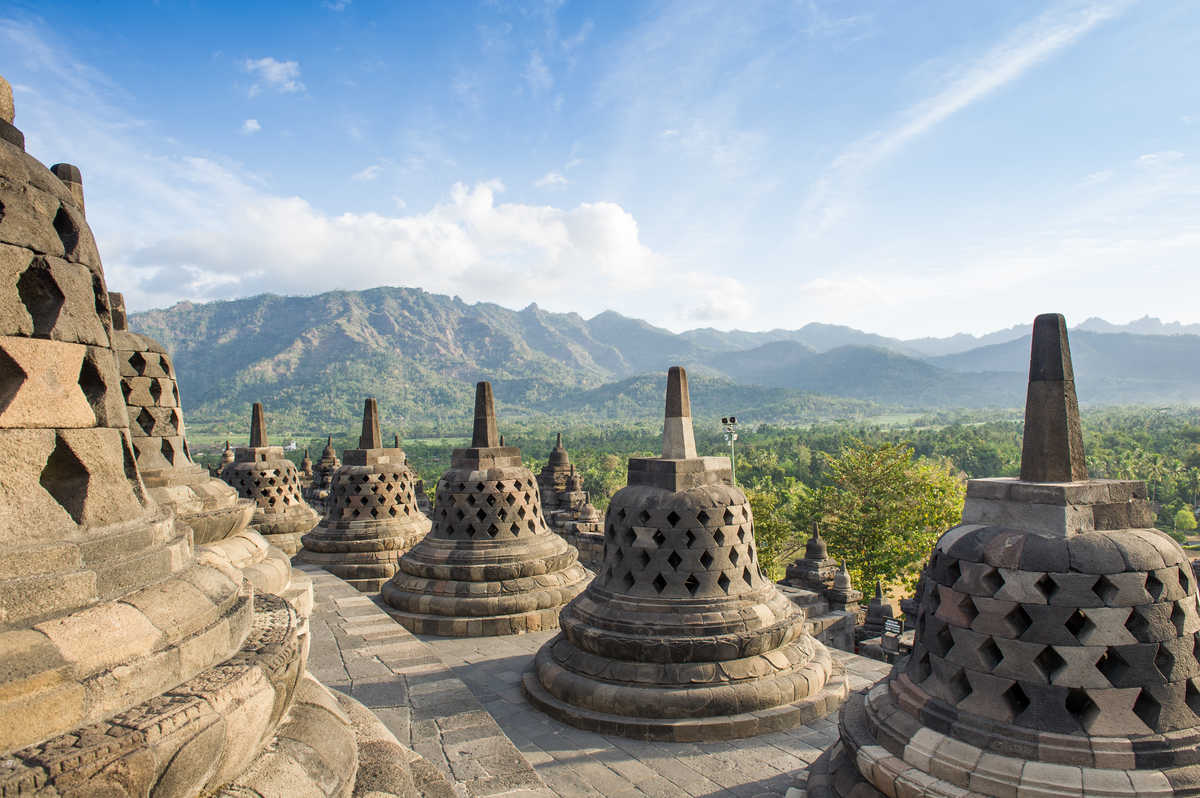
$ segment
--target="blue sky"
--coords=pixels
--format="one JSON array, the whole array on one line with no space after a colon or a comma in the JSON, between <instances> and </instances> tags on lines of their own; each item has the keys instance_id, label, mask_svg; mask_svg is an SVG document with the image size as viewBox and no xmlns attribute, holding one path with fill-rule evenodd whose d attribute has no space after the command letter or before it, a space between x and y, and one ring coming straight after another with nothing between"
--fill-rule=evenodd
<instances>
[{"instance_id":1,"label":"blue sky","mask_svg":"<svg viewBox=\"0 0 1200 798\"><path fill-rule=\"evenodd\" d=\"M784 2L370 2L19 2L0 2L0 71L13 85L19 126L39 160L79 164L110 285L136 310L189 300L404 284L477 300L593 315L608 308L678 330L694 327L766 329L823 320L902 337L987 332L1056 309L1076 323L1094 314L1119 322L1146 315L1200 322L1200 80L1200 3L1167 0Z\"/></svg>"}]
</instances>

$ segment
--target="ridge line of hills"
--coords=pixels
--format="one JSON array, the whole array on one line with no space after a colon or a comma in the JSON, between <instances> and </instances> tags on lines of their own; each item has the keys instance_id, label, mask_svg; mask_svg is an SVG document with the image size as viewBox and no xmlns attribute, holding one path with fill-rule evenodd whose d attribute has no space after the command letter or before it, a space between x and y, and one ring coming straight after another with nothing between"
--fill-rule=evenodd
<instances>
[{"instance_id":1,"label":"ridge line of hills","mask_svg":"<svg viewBox=\"0 0 1200 798\"><path fill-rule=\"evenodd\" d=\"M473 382L490 378L504 413L531 418L613 421L656 418L660 413L662 375L668 365L683 364L692 372L698 415L738 414L750 420L790 423L876 415L889 409L1016 408L1023 402L1028 355L1028 324L985 335L899 340L836 325L810 323L799 329L752 332L697 329L678 334L608 310L588 320L576 313L551 313L532 304L519 311L399 286L296 297L269 295L199 304L186 302L129 316L130 327L160 340L173 355L190 424L242 427L249 403L262 399L272 414L297 428L317 432L334 424L353 423L364 395L376 396L389 414L434 429L457 424L469 414ZM1165 324L1150 317L1122 326L1091 318L1071 331L1080 400L1092 404L1191 403L1200 391L1200 378L1193 367L1200 355L1200 325Z\"/></svg>"}]
</instances>

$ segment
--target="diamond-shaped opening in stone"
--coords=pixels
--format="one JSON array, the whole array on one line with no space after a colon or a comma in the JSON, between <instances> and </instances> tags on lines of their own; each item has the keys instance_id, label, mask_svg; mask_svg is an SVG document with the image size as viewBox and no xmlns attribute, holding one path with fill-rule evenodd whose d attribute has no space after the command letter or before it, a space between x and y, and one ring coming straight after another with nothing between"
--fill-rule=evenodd
<instances>
[{"instance_id":1,"label":"diamond-shaped opening in stone","mask_svg":"<svg viewBox=\"0 0 1200 798\"><path fill-rule=\"evenodd\" d=\"M132 386L125 381L122 381L121 386L122 394L126 404L130 404L130 399L132 392ZM85 363L89 362L85 358Z\"/></svg>"},{"instance_id":2,"label":"diamond-shaped opening in stone","mask_svg":"<svg viewBox=\"0 0 1200 798\"><path fill-rule=\"evenodd\" d=\"M699 561L703 568L707 570L711 565L714 560L709 551L705 551L700 555Z\"/></svg>"},{"instance_id":3,"label":"diamond-shaped opening in stone","mask_svg":"<svg viewBox=\"0 0 1200 798\"><path fill-rule=\"evenodd\" d=\"M483 482L479 482L475 485L475 489L478 493L484 491L486 486Z\"/></svg>"},{"instance_id":4,"label":"diamond-shaped opening in stone","mask_svg":"<svg viewBox=\"0 0 1200 798\"><path fill-rule=\"evenodd\" d=\"M84 356L78 377L78 383L89 403L94 408L102 405L107 389L100 372L90 357ZM6 406L11 397L4 398L7 393L10 370L3 361L9 359L0 350L0 411ZM25 378L24 372L17 367L21 381Z\"/></svg>"},{"instance_id":5,"label":"diamond-shaped opening in stone","mask_svg":"<svg viewBox=\"0 0 1200 798\"><path fill-rule=\"evenodd\" d=\"M174 465L176 452L174 447L168 438L163 438L161 442L160 450L163 456L170 464Z\"/></svg>"},{"instance_id":6,"label":"diamond-shaped opening in stone","mask_svg":"<svg viewBox=\"0 0 1200 798\"><path fill-rule=\"evenodd\" d=\"M723 592L728 593L729 589L730 581L728 577L722 572L718 578L717 582L719 586Z\"/></svg>"},{"instance_id":7,"label":"diamond-shaped opening in stone","mask_svg":"<svg viewBox=\"0 0 1200 798\"><path fill-rule=\"evenodd\" d=\"M697 518L698 522L702 525L706 525L710 517L705 510L701 509L697 514Z\"/></svg>"},{"instance_id":8,"label":"diamond-shaped opening in stone","mask_svg":"<svg viewBox=\"0 0 1200 798\"><path fill-rule=\"evenodd\" d=\"M56 439L55 447L46 461L39 477L39 483L72 518L77 525L83 523L83 514L87 497L90 473L61 436Z\"/></svg>"},{"instance_id":9,"label":"diamond-shaped opening in stone","mask_svg":"<svg viewBox=\"0 0 1200 798\"><path fill-rule=\"evenodd\" d=\"M172 383L172 392L175 405L178 406L181 404L180 401L178 388L176 383Z\"/></svg>"},{"instance_id":10,"label":"diamond-shaped opening in stone","mask_svg":"<svg viewBox=\"0 0 1200 798\"><path fill-rule=\"evenodd\" d=\"M646 568L650 564L652 557L645 549L641 549L638 557L641 564L642 568Z\"/></svg>"},{"instance_id":11,"label":"diamond-shaped opening in stone","mask_svg":"<svg viewBox=\"0 0 1200 798\"><path fill-rule=\"evenodd\" d=\"M512 494L506 494L505 499L506 503L510 505L510 506L514 504L515 500L515 496Z\"/></svg>"},{"instance_id":12,"label":"diamond-shaped opening in stone","mask_svg":"<svg viewBox=\"0 0 1200 798\"><path fill-rule=\"evenodd\" d=\"M1175 602L1171 614L1171 621L1175 626L1178 634L1182 636L1184 634L1187 618L1186 613L1182 606L1182 602Z\"/></svg>"},{"instance_id":13,"label":"diamond-shaped opening in stone","mask_svg":"<svg viewBox=\"0 0 1200 798\"><path fill-rule=\"evenodd\" d=\"M1094 625L1087 616L1081 609L1076 609L1067 620L1065 623L1065 627L1079 642L1084 643L1094 629Z\"/></svg>"},{"instance_id":14,"label":"diamond-shaped opening in stone","mask_svg":"<svg viewBox=\"0 0 1200 798\"><path fill-rule=\"evenodd\" d=\"M1117 587L1106 575L1101 575L1096 581L1092 588L1093 593L1102 601L1107 605L1111 606L1112 603L1116 598L1119 592Z\"/></svg>"},{"instance_id":15,"label":"diamond-shaped opening in stone","mask_svg":"<svg viewBox=\"0 0 1200 798\"><path fill-rule=\"evenodd\" d=\"M632 545L636 540L637 535L635 531L631 527L625 531L624 537L626 545Z\"/></svg>"},{"instance_id":16,"label":"diamond-shaped opening in stone","mask_svg":"<svg viewBox=\"0 0 1200 798\"><path fill-rule=\"evenodd\" d=\"M508 512L504 508L500 508L496 514L498 519L502 520L506 520L508 516Z\"/></svg>"},{"instance_id":17,"label":"diamond-shaped opening in stone","mask_svg":"<svg viewBox=\"0 0 1200 798\"><path fill-rule=\"evenodd\" d=\"M648 511L642 510L638 517L640 521L643 525L647 523L650 519L650 515Z\"/></svg>"},{"instance_id":18,"label":"diamond-shaped opening in stone","mask_svg":"<svg viewBox=\"0 0 1200 798\"><path fill-rule=\"evenodd\" d=\"M981 577L981 586L989 595L993 595L1003 587L1004 583L1003 577L997 569L993 568L989 568Z\"/></svg>"},{"instance_id":19,"label":"diamond-shaped opening in stone","mask_svg":"<svg viewBox=\"0 0 1200 798\"><path fill-rule=\"evenodd\" d=\"M80 235L79 227L61 204L53 221L54 228L64 248L65 254L69 257L73 255L78 246Z\"/></svg>"},{"instance_id":20,"label":"diamond-shaped opening in stone","mask_svg":"<svg viewBox=\"0 0 1200 798\"><path fill-rule=\"evenodd\" d=\"M1185 697L1185 701L1194 714L1200 716L1200 688L1197 683L1200 682L1200 678L1194 677L1186 680Z\"/></svg>"},{"instance_id":21,"label":"diamond-shaped opening in stone","mask_svg":"<svg viewBox=\"0 0 1200 798\"><path fill-rule=\"evenodd\" d=\"M930 648L933 653L944 658L954 645L954 637L948 625L942 625L941 627L933 637Z\"/></svg>"},{"instance_id":22,"label":"diamond-shaped opening in stone","mask_svg":"<svg viewBox=\"0 0 1200 798\"><path fill-rule=\"evenodd\" d=\"M1052 682L1054 678L1067 663L1057 652L1053 646L1045 646L1039 654L1034 658L1033 662L1047 682Z\"/></svg>"},{"instance_id":23,"label":"diamond-shaped opening in stone","mask_svg":"<svg viewBox=\"0 0 1200 798\"><path fill-rule=\"evenodd\" d=\"M377 507L373 507L370 511L370 514L372 517L377 519L379 514L379 510Z\"/></svg>"},{"instance_id":24,"label":"diamond-shaped opening in stone","mask_svg":"<svg viewBox=\"0 0 1200 798\"><path fill-rule=\"evenodd\" d=\"M1200 632L1198 632L1193 634L1193 656L1200 663Z\"/></svg>"},{"instance_id":25,"label":"diamond-shaped opening in stone","mask_svg":"<svg viewBox=\"0 0 1200 798\"><path fill-rule=\"evenodd\" d=\"M681 519L678 513L673 510L667 515L666 519L671 526L675 527Z\"/></svg>"},{"instance_id":26,"label":"diamond-shaped opening in stone","mask_svg":"<svg viewBox=\"0 0 1200 798\"><path fill-rule=\"evenodd\" d=\"M723 516L724 523L727 525L731 525L734 523L735 517L730 509L727 508L724 513Z\"/></svg>"},{"instance_id":27,"label":"diamond-shaped opening in stone","mask_svg":"<svg viewBox=\"0 0 1200 798\"><path fill-rule=\"evenodd\" d=\"M717 546L723 546L725 542L725 536L721 530L717 529L714 533L713 537L715 542Z\"/></svg>"},{"instance_id":28,"label":"diamond-shaped opening in stone","mask_svg":"<svg viewBox=\"0 0 1200 798\"><path fill-rule=\"evenodd\" d=\"M696 535L690 530L688 530L685 535L686 546L691 549L696 539Z\"/></svg>"},{"instance_id":29,"label":"diamond-shaped opening in stone","mask_svg":"<svg viewBox=\"0 0 1200 798\"><path fill-rule=\"evenodd\" d=\"M618 510L617 514L617 518L623 521L626 517L626 509L623 507Z\"/></svg>"},{"instance_id":30,"label":"diamond-shaped opening in stone","mask_svg":"<svg viewBox=\"0 0 1200 798\"><path fill-rule=\"evenodd\" d=\"M1010 718L1015 719L1025 711L1029 707L1031 702L1025 691L1021 688L1019 683L1014 681L1012 685L1003 693L1001 697L1007 706L1011 714Z\"/></svg>"},{"instance_id":31,"label":"diamond-shaped opening in stone","mask_svg":"<svg viewBox=\"0 0 1200 798\"><path fill-rule=\"evenodd\" d=\"M465 501L468 505L473 506L477 503L474 495L468 494Z\"/></svg>"},{"instance_id":32,"label":"diamond-shaped opening in stone","mask_svg":"<svg viewBox=\"0 0 1200 798\"><path fill-rule=\"evenodd\" d=\"M53 277L49 267L44 259L38 258L21 274L17 282L18 295L32 319L34 337L45 338L49 337L58 319L65 300L65 296Z\"/></svg>"},{"instance_id":33,"label":"diamond-shaped opening in stone","mask_svg":"<svg viewBox=\"0 0 1200 798\"><path fill-rule=\"evenodd\" d=\"M740 556L736 548L730 550L729 558L732 565L737 565Z\"/></svg>"},{"instance_id":34,"label":"diamond-shaped opening in stone","mask_svg":"<svg viewBox=\"0 0 1200 798\"><path fill-rule=\"evenodd\" d=\"M1124 625L1127 630L1140 642L1151 642L1151 637L1149 623L1142 613L1136 607L1131 609L1130 613L1127 618Z\"/></svg>"},{"instance_id":35,"label":"diamond-shaped opening in stone","mask_svg":"<svg viewBox=\"0 0 1200 798\"><path fill-rule=\"evenodd\" d=\"M397 509L395 506L391 506L388 510L389 515L393 517L397 516Z\"/></svg>"},{"instance_id":36,"label":"diamond-shaped opening in stone","mask_svg":"<svg viewBox=\"0 0 1200 798\"><path fill-rule=\"evenodd\" d=\"M1146 689L1142 689L1133 705L1133 712L1149 727L1153 730L1157 730L1162 707L1159 701Z\"/></svg>"},{"instance_id":37,"label":"diamond-shaped opening in stone","mask_svg":"<svg viewBox=\"0 0 1200 798\"><path fill-rule=\"evenodd\" d=\"M990 670L994 670L1000 663L1003 659L1003 653L996 644L993 638L987 637L981 644L978 651L981 662Z\"/></svg>"},{"instance_id":38,"label":"diamond-shaped opening in stone","mask_svg":"<svg viewBox=\"0 0 1200 798\"><path fill-rule=\"evenodd\" d=\"M958 602L958 607L965 620L968 627L972 624L979 614L978 610L970 596L963 595Z\"/></svg>"},{"instance_id":39,"label":"diamond-shaped opening in stone","mask_svg":"<svg viewBox=\"0 0 1200 798\"><path fill-rule=\"evenodd\" d=\"M678 570L678 566L682 563L682 559L676 551L672 550L667 558L667 562L674 570Z\"/></svg>"},{"instance_id":40,"label":"diamond-shaped opening in stone","mask_svg":"<svg viewBox=\"0 0 1200 798\"><path fill-rule=\"evenodd\" d=\"M947 693L952 703L957 704L971 694L972 690L970 682L962 668L957 668L953 675L948 678L946 682Z\"/></svg>"},{"instance_id":41,"label":"diamond-shaped opening in stone","mask_svg":"<svg viewBox=\"0 0 1200 798\"><path fill-rule=\"evenodd\" d=\"M457 509L455 514L457 520L461 522L465 517L464 511L461 508Z\"/></svg>"},{"instance_id":42,"label":"diamond-shaped opening in stone","mask_svg":"<svg viewBox=\"0 0 1200 798\"><path fill-rule=\"evenodd\" d=\"M1058 585L1050 574L1045 573L1035 582L1035 586L1048 602L1059 590Z\"/></svg>"},{"instance_id":43,"label":"diamond-shaped opening in stone","mask_svg":"<svg viewBox=\"0 0 1200 798\"><path fill-rule=\"evenodd\" d=\"M931 614L936 613L941 603L941 593L939 585L935 583L930 583L928 591L930 612Z\"/></svg>"},{"instance_id":44,"label":"diamond-shaped opening in stone","mask_svg":"<svg viewBox=\"0 0 1200 798\"><path fill-rule=\"evenodd\" d=\"M1178 580L1182 589L1185 594L1190 594L1191 590L1191 579L1190 568L1185 566L1178 566Z\"/></svg>"},{"instance_id":45,"label":"diamond-shaped opening in stone","mask_svg":"<svg viewBox=\"0 0 1200 798\"><path fill-rule=\"evenodd\" d=\"M700 582L694 574L689 574L689 576L685 579L684 584L685 589L687 589L690 595L694 596L699 588Z\"/></svg>"},{"instance_id":46,"label":"diamond-shaped opening in stone","mask_svg":"<svg viewBox=\"0 0 1200 798\"><path fill-rule=\"evenodd\" d=\"M149 392L156 405L159 404L162 394L162 387L158 379L152 379L149 388Z\"/></svg>"},{"instance_id":47,"label":"diamond-shaped opening in stone","mask_svg":"<svg viewBox=\"0 0 1200 798\"><path fill-rule=\"evenodd\" d=\"M485 498L489 506L495 506L496 498L495 494L490 494Z\"/></svg>"},{"instance_id":48,"label":"diamond-shaped opening in stone","mask_svg":"<svg viewBox=\"0 0 1200 798\"><path fill-rule=\"evenodd\" d=\"M488 516L480 507L475 514L475 517L481 522Z\"/></svg>"},{"instance_id":49,"label":"diamond-shaped opening in stone","mask_svg":"<svg viewBox=\"0 0 1200 798\"><path fill-rule=\"evenodd\" d=\"M627 591L633 588L636 581L631 572L626 572L623 578L623 582Z\"/></svg>"},{"instance_id":50,"label":"diamond-shaped opening in stone","mask_svg":"<svg viewBox=\"0 0 1200 798\"><path fill-rule=\"evenodd\" d=\"M135 420L146 436L150 436L154 428L155 420L152 414L146 408L142 408L138 414Z\"/></svg>"},{"instance_id":51,"label":"diamond-shaped opening in stone","mask_svg":"<svg viewBox=\"0 0 1200 798\"><path fill-rule=\"evenodd\" d=\"M1124 682L1124 678L1128 673L1129 667L1128 663L1120 653L1118 649L1109 647L1098 659L1095 666L1100 673L1114 686Z\"/></svg>"},{"instance_id":52,"label":"diamond-shaped opening in stone","mask_svg":"<svg viewBox=\"0 0 1200 798\"><path fill-rule=\"evenodd\" d=\"M1174 668L1175 658L1172 652L1164 644L1159 644L1154 661L1155 666L1167 682L1171 681L1171 674Z\"/></svg>"},{"instance_id":53,"label":"diamond-shaped opening in stone","mask_svg":"<svg viewBox=\"0 0 1200 798\"><path fill-rule=\"evenodd\" d=\"M623 560L625 556L624 549L618 547L615 552L615 560L619 563Z\"/></svg>"},{"instance_id":54,"label":"diamond-shaped opening in stone","mask_svg":"<svg viewBox=\"0 0 1200 798\"><path fill-rule=\"evenodd\" d=\"M743 567L742 577L747 586L753 586L753 573L749 567Z\"/></svg>"},{"instance_id":55,"label":"diamond-shaped opening in stone","mask_svg":"<svg viewBox=\"0 0 1200 798\"><path fill-rule=\"evenodd\" d=\"M144 374L146 367L146 360L141 352L135 352L129 357L128 361L131 367L140 375Z\"/></svg>"},{"instance_id":56,"label":"diamond-shaped opening in stone","mask_svg":"<svg viewBox=\"0 0 1200 798\"><path fill-rule=\"evenodd\" d=\"M1079 688L1071 688L1064 700L1065 709L1076 721L1084 731L1088 730L1092 723L1099 714L1099 709L1089 696L1085 689Z\"/></svg>"},{"instance_id":57,"label":"diamond-shaped opening in stone","mask_svg":"<svg viewBox=\"0 0 1200 798\"><path fill-rule=\"evenodd\" d=\"M960 577L961 575L961 568L959 562L953 559L946 569L946 582L947 586L953 587Z\"/></svg>"},{"instance_id":58,"label":"diamond-shaped opening in stone","mask_svg":"<svg viewBox=\"0 0 1200 798\"><path fill-rule=\"evenodd\" d=\"M661 530L656 530L652 537L652 539L655 545L661 547L666 540L666 536L664 534Z\"/></svg>"},{"instance_id":59,"label":"diamond-shaped opening in stone","mask_svg":"<svg viewBox=\"0 0 1200 798\"><path fill-rule=\"evenodd\" d=\"M1155 572L1151 571L1147 573L1145 585L1146 591L1154 601L1158 601L1162 595L1164 590L1164 585Z\"/></svg>"},{"instance_id":60,"label":"diamond-shaped opening in stone","mask_svg":"<svg viewBox=\"0 0 1200 798\"><path fill-rule=\"evenodd\" d=\"M486 531L490 537L495 538L500 531L494 523L490 524Z\"/></svg>"},{"instance_id":61,"label":"diamond-shaped opening in stone","mask_svg":"<svg viewBox=\"0 0 1200 798\"><path fill-rule=\"evenodd\" d=\"M520 506L517 511L517 515L518 515L520 519L524 519L527 517L528 513L525 506Z\"/></svg>"},{"instance_id":62,"label":"diamond-shaped opening in stone","mask_svg":"<svg viewBox=\"0 0 1200 798\"><path fill-rule=\"evenodd\" d=\"M667 581L661 573L660 573L655 576L651 583L657 593L661 594L667 586Z\"/></svg>"}]
</instances>

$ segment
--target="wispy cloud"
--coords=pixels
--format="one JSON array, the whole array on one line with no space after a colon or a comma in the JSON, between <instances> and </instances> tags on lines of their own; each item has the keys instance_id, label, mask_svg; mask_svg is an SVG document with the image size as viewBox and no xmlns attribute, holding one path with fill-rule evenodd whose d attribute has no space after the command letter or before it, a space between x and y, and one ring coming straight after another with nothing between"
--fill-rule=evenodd
<instances>
[{"instance_id":1,"label":"wispy cloud","mask_svg":"<svg viewBox=\"0 0 1200 798\"><path fill-rule=\"evenodd\" d=\"M1185 156L1182 152L1174 150L1162 151L1144 154L1138 157L1137 162L1139 165L1147 167L1156 167L1166 165L1180 160Z\"/></svg>"},{"instance_id":2,"label":"wispy cloud","mask_svg":"<svg viewBox=\"0 0 1200 798\"><path fill-rule=\"evenodd\" d=\"M568 185L569 181L561 172L555 171L549 171L534 183L535 187L541 188L552 187L562 187Z\"/></svg>"},{"instance_id":3,"label":"wispy cloud","mask_svg":"<svg viewBox=\"0 0 1200 798\"><path fill-rule=\"evenodd\" d=\"M265 88L285 93L294 93L304 91L306 86L300 81L301 68L297 61L279 61L272 57L264 57L257 59L245 59L242 63L243 70L255 77L255 82L249 89L250 96L256 96Z\"/></svg>"},{"instance_id":4,"label":"wispy cloud","mask_svg":"<svg viewBox=\"0 0 1200 798\"><path fill-rule=\"evenodd\" d=\"M244 121L241 127L242 134L247 135L251 135L258 132L262 129L260 124L257 119L251 118Z\"/></svg>"},{"instance_id":5,"label":"wispy cloud","mask_svg":"<svg viewBox=\"0 0 1200 798\"><path fill-rule=\"evenodd\" d=\"M930 131L953 115L1007 84L1019 78L1057 52L1073 44L1100 24L1117 16L1130 4L1131 0L1062 4L1019 27L986 52L955 70L957 74L936 92L910 107L883 129L860 139L841 152L832 162L810 191L804 210L805 218L813 220L817 230L826 229L842 219L853 202L860 180L872 169L898 152L907 144Z\"/></svg>"},{"instance_id":6,"label":"wispy cloud","mask_svg":"<svg viewBox=\"0 0 1200 798\"><path fill-rule=\"evenodd\" d=\"M522 75L525 80L535 93L547 92L553 85L554 81L553 77L540 52L535 49L531 54Z\"/></svg>"},{"instance_id":7,"label":"wispy cloud","mask_svg":"<svg viewBox=\"0 0 1200 798\"><path fill-rule=\"evenodd\" d=\"M352 179L356 181L366 182L375 180L380 174L383 168L378 164L372 164L352 175Z\"/></svg>"},{"instance_id":8,"label":"wispy cloud","mask_svg":"<svg viewBox=\"0 0 1200 798\"><path fill-rule=\"evenodd\" d=\"M333 11L338 12L344 11L352 2L352 0L325 0L322 4L324 7Z\"/></svg>"}]
</instances>

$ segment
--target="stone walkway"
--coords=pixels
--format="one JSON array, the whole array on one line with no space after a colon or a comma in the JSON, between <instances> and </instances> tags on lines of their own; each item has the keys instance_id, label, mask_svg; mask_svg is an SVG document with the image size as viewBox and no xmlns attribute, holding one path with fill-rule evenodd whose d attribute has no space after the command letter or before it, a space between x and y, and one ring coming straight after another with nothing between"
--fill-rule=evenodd
<instances>
[{"instance_id":1,"label":"stone walkway","mask_svg":"<svg viewBox=\"0 0 1200 798\"><path fill-rule=\"evenodd\" d=\"M411 635L376 606L371 598L317 567L298 566L313 577L316 601L311 621L310 671L329 687L346 692L371 708L399 739L450 776L459 797L549 798L553 796L606 796L610 798L705 796L784 796L798 774L837 738L834 719L825 719L808 727L735 741L714 743L652 743L582 731L551 719L526 703L519 682L536 651L554 632L502 637L454 639ZM836 651L832 653L846 664L852 690L864 688L886 674L888 665Z\"/></svg>"},{"instance_id":2,"label":"stone walkway","mask_svg":"<svg viewBox=\"0 0 1200 798\"><path fill-rule=\"evenodd\" d=\"M607 796L611 798L701 796L784 796L798 773L837 738L836 724L829 718L808 727L741 740L712 743L651 743L582 731L553 720L530 706L521 694L520 681L536 650L556 632L541 632L516 636L466 639L420 637L471 690L554 793L561 796ZM852 690L863 689L887 674L888 665L836 651L835 655L846 664Z\"/></svg>"},{"instance_id":3,"label":"stone walkway","mask_svg":"<svg viewBox=\"0 0 1200 798\"><path fill-rule=\"evenodd\" d=\"M345 692L369 707L398 738L449 776L459 797L503 796L507 798L551 798L556 794L547 788L533 768L461 680L425 645L378 608L368 596L316 566L296 565L314 579L315 603L310 621L311 643L308 669L328 687Z\"/></svg>"}]
</instances>

